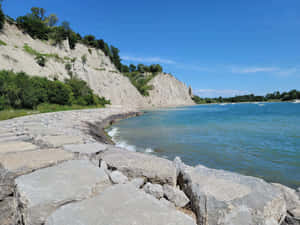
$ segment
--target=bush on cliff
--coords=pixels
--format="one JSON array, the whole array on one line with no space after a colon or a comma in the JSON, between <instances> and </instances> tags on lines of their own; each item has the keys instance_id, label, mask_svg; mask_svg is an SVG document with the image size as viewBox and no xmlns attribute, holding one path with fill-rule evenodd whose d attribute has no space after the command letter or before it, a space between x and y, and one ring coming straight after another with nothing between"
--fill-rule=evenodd
<instances>
[{"instance_id":1,"label":"bush on cliff","mask_svg":"<svg viewBox=\"0 0 300 225\"><path fill-rule=\"evenodd\" d=\"M104 98L101 98L94 94L85 82L78 79L70 79L63 82L57 80L53 81L46 79L48 78L35 77L31 77L24 73L15 73L11 71L0 71L0 110L7 108L14 108L18 109L22 108L35 109L39 104L46 103L62 105L71 105L73 104L86 106L91 105L99 105L103 106L106 104L110 104L110 102Z\"/></svg>"}]
</instances>

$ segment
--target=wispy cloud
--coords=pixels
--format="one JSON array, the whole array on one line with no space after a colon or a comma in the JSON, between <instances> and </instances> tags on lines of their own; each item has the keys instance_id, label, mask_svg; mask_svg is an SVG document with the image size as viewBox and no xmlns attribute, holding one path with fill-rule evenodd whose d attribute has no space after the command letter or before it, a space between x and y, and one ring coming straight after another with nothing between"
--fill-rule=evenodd
<instances>
[{"instance_id":1,"label":"wispy cloud","mask_svg":"<svg viewBox=\"0 0 300 225\"><path fill-rule=\"evenodd\" d=\"M233 66L235 67L231 67L230 69L232 73L237 73L244 74L251 73L268 72L276 72L280 71L280 68L276 67L259 67L255 66L251 67L239 67Z\"/></svg>"},{"instance_id":2,"label":"wispy cloud","mask_svg":"<svg viewBox=\"0 0 300 225\"><path fill-rule=\"evenodd\" d=\"M129 61L145 63L156 63L171 64L175 64L176 62L172 60L168 59L164 59L159 57L141 57L125 56L120 57L125 61Z\"/></svg>"},{"instance_id":3,"label":"wispy cloud","mask_svg":"<svg viewBox=\"0 0 300 225\"><path fill-rule=\"evenodd\" d=\"M201 97L220 97L218 96L227 97L233 97L233 96L249 94L249 92L248 91L238 90L225 89L221 90L215 89L199 89L194 92Z\"/></svg>"}]
</instances>

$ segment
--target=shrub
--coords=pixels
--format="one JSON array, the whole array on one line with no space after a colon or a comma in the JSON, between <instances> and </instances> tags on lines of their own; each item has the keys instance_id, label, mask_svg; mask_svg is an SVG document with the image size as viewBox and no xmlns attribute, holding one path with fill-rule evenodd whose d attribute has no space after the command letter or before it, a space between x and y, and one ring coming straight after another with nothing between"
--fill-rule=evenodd
<instances>
[{"instance_id":1,"label":"shrub","mask_svg":"<svg viewBox=\"0 0 300 225\"><path fill-rule=\"evenodd\" d=\"M6 46L7 45L4 41L0 40L0 47L1 45Z\"/></svg>"},{"instance_id":2,"label":"shrub","mask_svg":"<svg viewBox=\"0 0 300 225\"><path fill-rule=\"evenodd\" d=\"M83 64L86 64L87 60L87 56L86 55L82 55L81 58Z\"/></svg>"},{"instance_id":3,"label":"shrub","mask_svg":"<svg viewBox=\"0 0 300 225\"><path fill-rule=\"evenodd\" d=\"M44 67L46 63L46 59L43 55L39 55L35 57L35 59L38 65L41 65L39 66Z\"/></svg>"},{"instance_id":4,"label":"shrub","mask_svg":"<svg viewBox=\"0 0 300 225\"><path fill-rule=\"evenodd\" d=\"M49 83L48 96L49 102L54 104L65 105L70 105L72 102L72 92L71 88L60 81L57 80Z\"/></svg>"},{"instance_id":5,"label":"shrub","mask_svg":"<svg viewBox=\"0 0 300 225\"><path fill-rule=\"evenodd\" d=\"M62 105L69 105L74 104L86 106L89 105L101 105L110 104L110 102L104 98L96 96L88 86L86 82L78 79L70 79L65 81L65 83L57 80L53 81L46 79L48 78L34 77L30 77L24 73L15 73L11 71L0 71L0 110L7 108L28 108L32 109L43 103L48 103Z\"/></svg>"}]
</instances>

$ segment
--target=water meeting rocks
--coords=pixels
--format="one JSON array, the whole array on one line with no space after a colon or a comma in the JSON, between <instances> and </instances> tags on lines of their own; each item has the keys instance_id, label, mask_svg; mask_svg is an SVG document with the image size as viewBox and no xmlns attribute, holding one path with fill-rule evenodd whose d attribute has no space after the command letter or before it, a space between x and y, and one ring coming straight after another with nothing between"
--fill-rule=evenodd
<instances>
[{"instance_id":1,"label":"water meeting rocks","mask_svg":"<svg viewBox=\"0 0 300 225\"><path fill-rule=\"evenodd\" d=\"M132 224L141 225L197 225L192 218L170 207L166 206L158 200L142 191L130 184L119 184L108 188L99 195L93 198L76 203L73 203L63 206L53 213L46 221L45 225L73 225L77 224L92 225L109 225L107 224L116 225L134 225Z\"/></svg>"},{"instance_id":2,"label":"water meeting rocks","mask_svg":"<svg viewBox=\"0 0 300 225\"><path fill-rule=\"evenodd\" d=\"M246 176L221 170L210 169L204 166L188 167L180 166L181 170L179 173L179 182L181 186L190 199L192 207L197 217L198 224L213 225L235 225L239 224L248 225L258 224L263 225L279 225L285 217L286 213L286 204L282 193L271 185L260 179Z\"/></svg>"},{"instance_id":3,"label":"water meeting rocks","mask_svg":"<svg viewBox=\"0 0 300 225\"><path fill-rule=\"evenodd\" d=\"M169 184L173 186L176 184L176 170L174 166L171 161L161 158L145 154L134 152L127 151L119 148L113 147L101 154L100 153L100 158L104 160L107 164L109 168L117 169L130 178L144 177L153 183L165 184Z\"/></svg>"},{"instance_id":4,"label":"water meeting rocks","mask_svg":"<svg viewBox=\"0 0 300 225\"><path fill-rule=\"evenodd\" d=\"M73 160L51 167L38 170L30 174L21 176L16 179L16 183L18 195L18 200L23 207L21 211L26 225L41 225L48 216L58 207L64 204L85 199L94 195L100 192L110 184L109 178L103 170L93 165L88 160Z\"/></svg>"}]
</instances>

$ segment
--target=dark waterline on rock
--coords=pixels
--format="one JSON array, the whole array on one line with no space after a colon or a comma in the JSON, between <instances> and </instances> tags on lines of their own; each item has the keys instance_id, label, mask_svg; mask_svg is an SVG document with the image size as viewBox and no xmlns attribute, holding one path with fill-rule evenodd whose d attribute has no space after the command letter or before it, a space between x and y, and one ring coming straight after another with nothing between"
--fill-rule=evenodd
<instances>
[{"instance_id":1,"label":"dark waterline on rock","mask_svg":"<svg viewBox=\"0 0 300 225\"><path fill-rule=\"evenodd\" d=\"M181 157L184 162L190 165L202 164L211 168L223 169L263 178L268 181L281 183L295 188L300 186L300 104L288 103L259 103L255 104L200 105L199 106L150 111L142 116L123 120L109 128L109 133L113 136L113 140L120 146L133 150L147 152L173 160L175 156Z\"/></svg>"}]
</instances>

